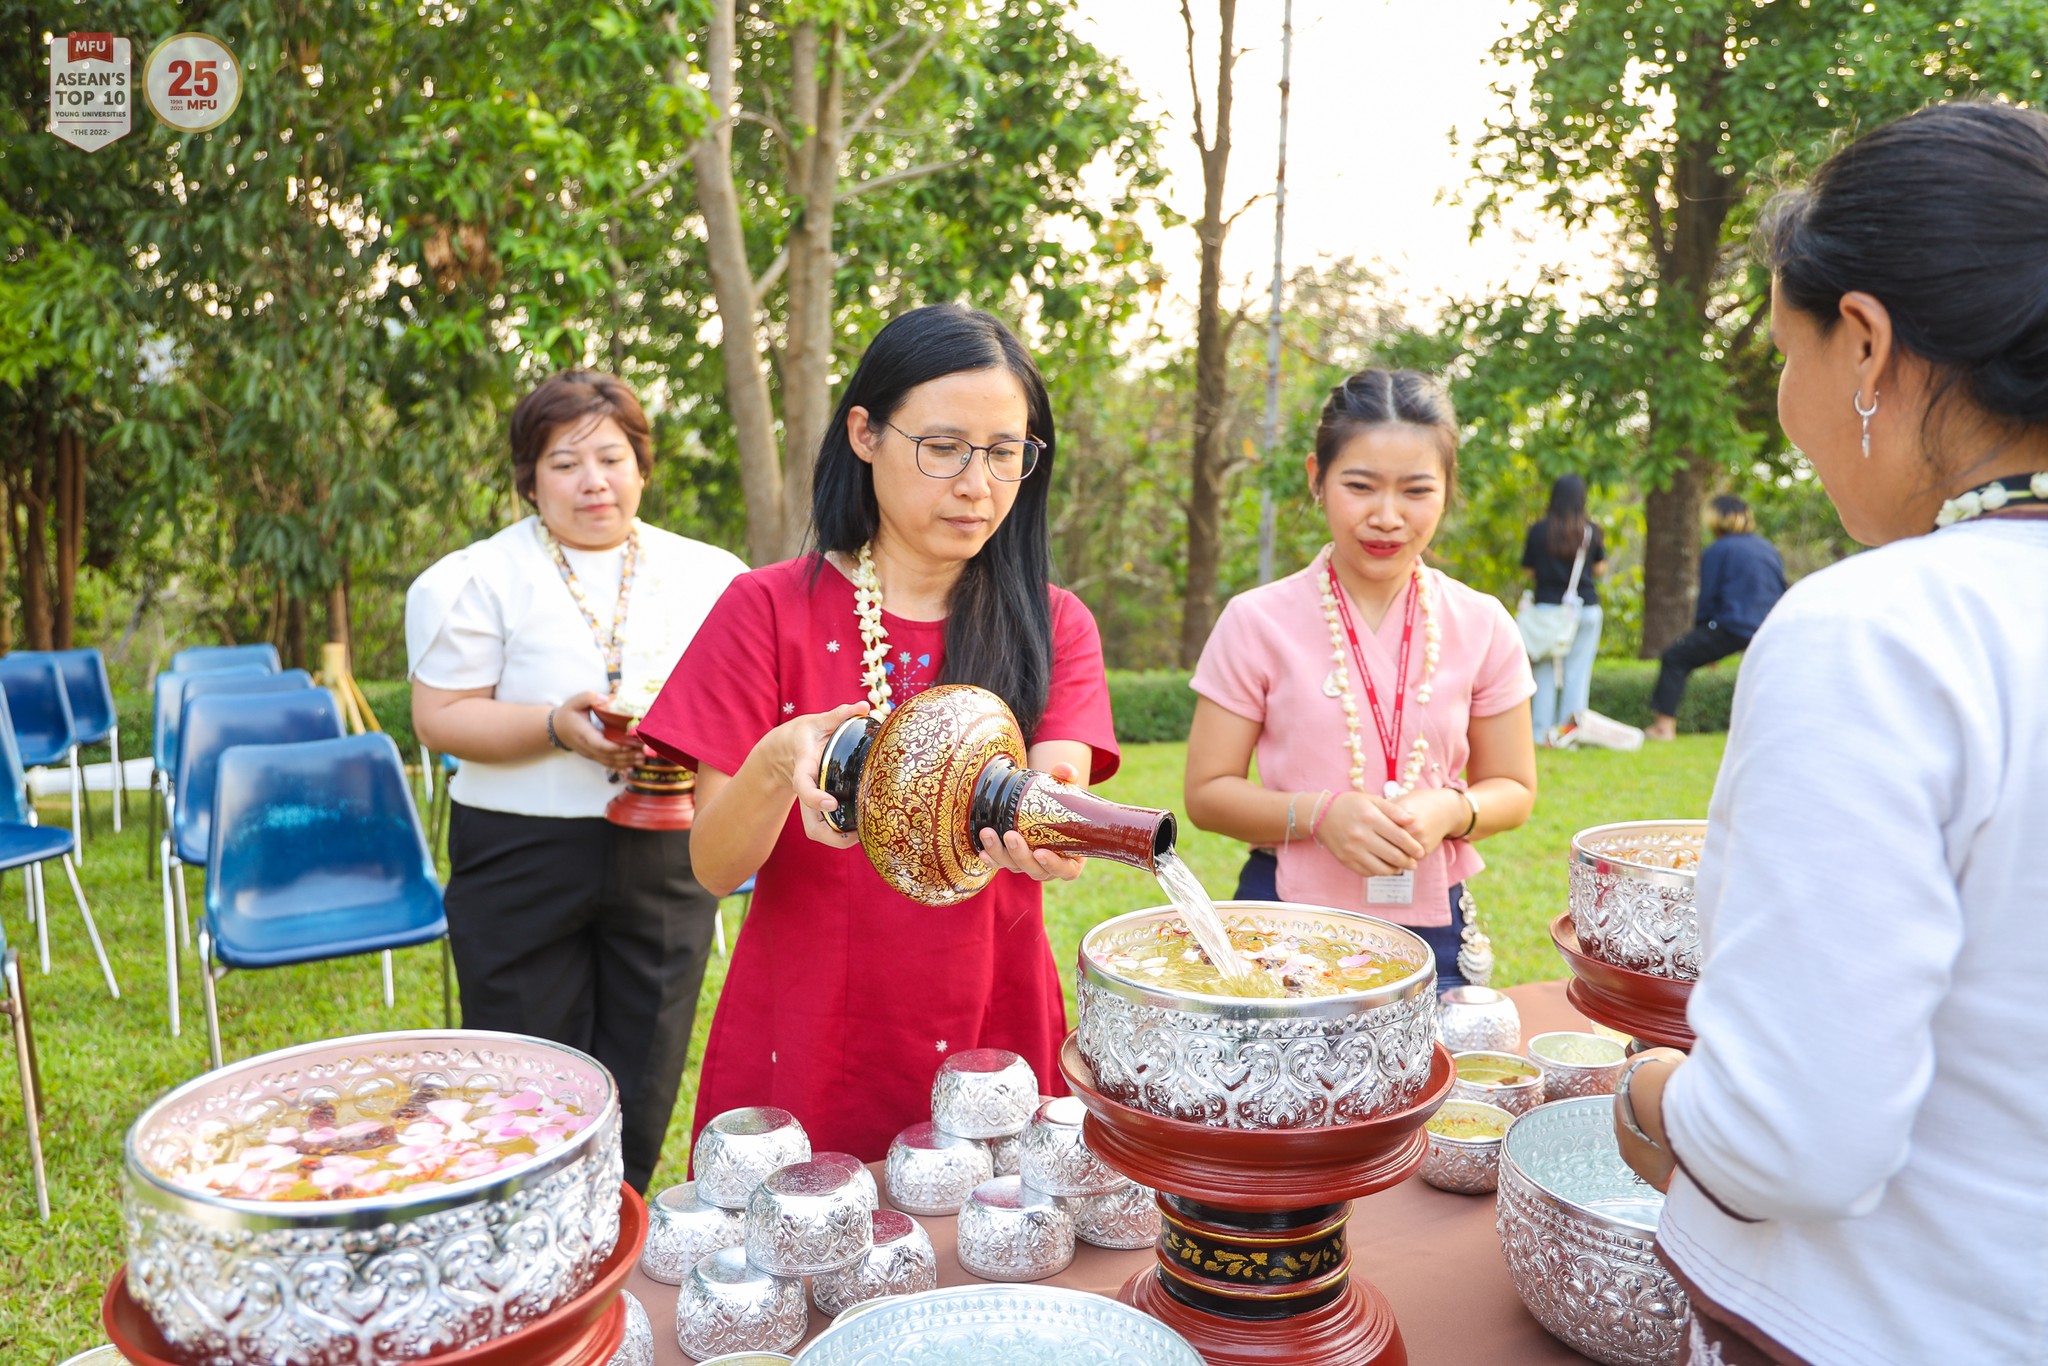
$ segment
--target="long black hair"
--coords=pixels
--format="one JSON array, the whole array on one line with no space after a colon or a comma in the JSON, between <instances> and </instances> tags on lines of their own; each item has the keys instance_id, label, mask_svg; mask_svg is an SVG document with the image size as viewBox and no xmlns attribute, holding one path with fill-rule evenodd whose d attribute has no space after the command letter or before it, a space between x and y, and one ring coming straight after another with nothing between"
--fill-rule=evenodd
<instances>
[{"instance_id":1,"label":"long black hair","mask_svg":"<svg viewBox=\"0 0 2048 1366\"><path fill-rule=\"evenodd\" d=\"M1554 480L1549 498L1546 514L1548 548L1552 556L1569 559L1577 556L1587 534L1587 486L1583 476L1568 472Z\"/></svg>"},{"instance_id":2,"label":"long black hair","mask_svg":"<svg viewBox=\"0 0 2048 1366\"><path fill-rule=\"evenodd\" d=\"M1758 231L1759 254L1775 275L1779 297L1811 317L1825 335L1839 319L1839 300L1851 291L1867 291L1887 307L1900 347L1932 365L1938 379L1929 418L1947 393L1958 389L1983 412L2019 428L2048 425L2048 114L1989 101L1932 105L1862 136L1827 160L1805 188L1780 195L1768 208Z\"/></svg>"},{"instance_id":3,"label":"long black hair","mask_svg":"<svg viewBox=\"0 0 2048 1366\"><path fill-rule=\"evenodd\" d=\"M851 408L864 407L872 424L887 421L914 387L955 373L998 368L1009 370L1023 388L1029 411L1028 435L1044 445L1034 470L1021 482L1011 511L981 550L966 563L950 594L941 681L978 684L1005 699L1028 740L1044 714L1051 675L1050 566L1047 506L1055 453L1055 426L1046 386L1034 362L1006 324L988 312L948 303L917 308L895 317L873 338L847 384L822 443L813 474L811 537L819 571L826 551L852 555L875 537L881 523L871 466L856 453L846 432Z\"/></svg>"}]
</instances>

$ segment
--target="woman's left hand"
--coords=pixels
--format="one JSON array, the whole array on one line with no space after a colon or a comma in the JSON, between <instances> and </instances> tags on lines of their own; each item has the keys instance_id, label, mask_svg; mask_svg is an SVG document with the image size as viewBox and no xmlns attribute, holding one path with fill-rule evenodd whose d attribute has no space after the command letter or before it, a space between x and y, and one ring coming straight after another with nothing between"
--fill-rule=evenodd
<instances>
[{"instance_id":1,"label":"woman's left hand","mask_svg":"<svg viewBox=\"0 0 2048 1366\"><path fill-rule=\"evenodd\" d=\"M1664 1087L1687 1056L1680 1050L1662 1047L1646 1050L1631 1061L1631 1066L1645 1057L1670 1066L1645 1064L1637 1068L1629 1087L1632 1113L1639 1127L1655 1141L1655 1146L1646 1143L1624 1125L1617 1099L1612 1122L1622 1158L1636 1174L1659 1191L1667 1191L1677 1166L1663 1121L1662 1104Z\"/></svg>"},{"instance_id":2,"label":"woman's left hand","mask_svg":"<svg viewBox=\"0 0 2048 1366\"><path fill-rule=\"evenodd\" d=\"M1397 804L1413 812L1420 822L1420 829L1415 832L1423 847L1425 857L1433 853L1450 836L1466 828L1471 814L1465 800L1454 788L1418 788L1396 799Z\"/></svg>"},{"instance_id":3,"label":"woman's left hand","mask_svg":"<svg viewBox=\"0 0 2048 1366\"><path fill-rule=\"evenodd\" d=\"M1037 881L1077 879L1083 870L1084 860L1078 857L1060 854L1049 850L1032 848L1018 832L1011 830L999 840L992 828L984 827L978 833L983 854L996 867L1027 876ZM1078 781L1078 771L1070 764L1056 763L1048 773L1055 781L1072 784Z\"/></svg>"}]
</instances>

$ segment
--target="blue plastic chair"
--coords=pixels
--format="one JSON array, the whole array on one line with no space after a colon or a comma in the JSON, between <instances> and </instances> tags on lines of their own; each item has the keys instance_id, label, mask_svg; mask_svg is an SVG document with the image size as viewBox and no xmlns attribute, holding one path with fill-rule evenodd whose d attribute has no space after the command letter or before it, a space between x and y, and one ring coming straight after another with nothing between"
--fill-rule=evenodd
<instances>
[{"instance_id":1,"label":"blue plastic chair","mask_svg":"<svg viewBox=\"0 0 2048 1366\"><path fill-rule=\"evenodd\" d=\"M220 755L214 784L200 953L212 1066L222 1065L213 962L217 958L223 969L255 969L382 952L386 1006L393 1003L390 951L442 939L444 1021L452 1023L442 894L398 750L387 735L374 733L311 743L233 746Z\"/></svg>"},{"instance_id":2,"label":"blue plastic chair","mask_svg":"<svg viewBox=\"0 0 2048 1366\"><path fill-rule=\"evenodd\" d=\"M4 691L0 691L0 871L22 868L30 914L37 929L42 972L49 973L48 910L41 864L54 858L62 861L72 892L112 996L119 1000L120 992L80 882L73 859L74 835L69 829L40 827L28 796L26 777Z\"/></svg>"},{"instance_id":3,"label":"blue plastic chair","mask_svg":"<svg viewBox=\"0 0 2048 1366\"><path fill-rule=\"evenodd\" d=\"M184 865L207 866L217 770L224 752L238 745L286 745L339 738L344 732L340 710L332 694L325 689L305 688L265 694L218 693L196 697L183 707L180 738L167 813L166 836L161 845L168 1000L172 1036L181 1032L177 958L181 924L188 918Z\"/></svg>"},{"instance_id":4,"label":"blue plastic chair","mask_svg":"<svg viewBox=\"0 0 2048 1366\"><path fill-rule=\"evenodd\" d=\"M270 672L278 672L282 668L280 656L275 646L267 643L225 646L194 646L179 651L172 657L171 672L189 673L254 664Z\"/></svg>"},{"instance_id":5,"label":"blue plastic chair","mask_svg":"<svg viewBox=\"0 0 2048 1366\"><path fill-rule=\"evenodd\" d=\"M22 766L29 769L68 765L71 779L72 831L82 830L82 780L78 757L79 732L60 667L47 652L18 652L0 658L0 692L4 692L12 716L17 755Z\"/></svg>"},{"instance_id":6,"label":"blue plastic chair","mask_svg":"<svg viewBox=\"0 0 2048 1366\"><path fill-rule=\"evenodd\" d=\"M152 857L158 843L157 826L158 804L171 801L171 779L175 769L185 689L204 678L206 687L218 689L226 680L251 681L293 677L310 681L310 676L299 670L292 675L279 674L258 661L235 663L197 673L159 672L154 681L153 764L151 777L150 842L144 858Z\"/></svg>"},{"instance_id":7,"label":"blue plastic chair","mask_svg":"<svg viewBox=\"0 0 2048 1366\"><path fill-rule=\"evenodd\" d=\"M0 925L0 1011L10 1022L31 1161L39 1217L46 1222L50 1215L47 1175L41 1138L43 1122L40 1075L36 1060L32 1025L17 954L6 942L4 925Z\"/></svg>"},{"instance_id":8,"label":"blue plastic chair","mask_svg":"<svg viewBox=\"0 0 2048 1366\"><path fill-rule=\"evenodd\" d=\"M124 815L126 789L119 748L118 719L110 677L103 657L98 649L87 647L50 652L48 657L56 662L64 680L80 746L107 743L110 752L113 801L113 831L120 834ZM82 833L90 835L90 802L84 810L88 822Z\"/></svg>"}]
</instances>

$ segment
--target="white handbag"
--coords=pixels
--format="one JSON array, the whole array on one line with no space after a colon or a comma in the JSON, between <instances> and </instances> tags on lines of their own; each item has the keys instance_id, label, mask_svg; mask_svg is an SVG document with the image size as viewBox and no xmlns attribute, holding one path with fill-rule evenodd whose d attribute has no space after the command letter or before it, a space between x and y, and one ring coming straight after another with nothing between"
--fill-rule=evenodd
<instances>
[{"instance_id":1,"label":"white handbag","mask_svg":"<svg viewBox=\"0 0 2048 1366\"><path fill-rule=\"evenodd\" d=\"M1590 541L1591 528L1589 524L1576 555L1562 601L1557 604L1536 603L1531 590L1523 590L1515 618L1532 664L1550 660L1562 661L1572 645L1581 616L1581 601L1577 591Z\"/></svg>"}]
</instances>

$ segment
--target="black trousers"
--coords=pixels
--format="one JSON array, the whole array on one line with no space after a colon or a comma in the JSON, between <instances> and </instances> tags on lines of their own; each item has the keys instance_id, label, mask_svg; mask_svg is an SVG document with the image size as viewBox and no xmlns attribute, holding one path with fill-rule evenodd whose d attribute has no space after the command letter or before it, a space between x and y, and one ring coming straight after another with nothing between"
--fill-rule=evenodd
<instances>
[{"instance_id":1,"label":"black trousers","mask_svg":"<svg viewBox=\"0 0 2048 1366\"><path fill-rule=\"evenodd\" d=\"M1695 627L1665 648L1660 657L1661 667L1651 698L1652 711L1657 715L1676 716L1691 671L1746 649L1750 637L1740 635L1713 622Z\"/></svg>"},{"instance_id":2,"label":"black trousers","mask_svg":"<svg viewBox=\"0 0 2048 1366\"><path fill-rule=\"evenodd\" d=\"M621 1090L624 1178L644 1192L660 1154L685 1065L718 902L692 877L688 832L644 831L618 827L601 818L547 818L452 806L449 830L450 877L444 897L465 1027L532 1034L589 1052L609 1069Z\"/></svg>"}]
</instances>

